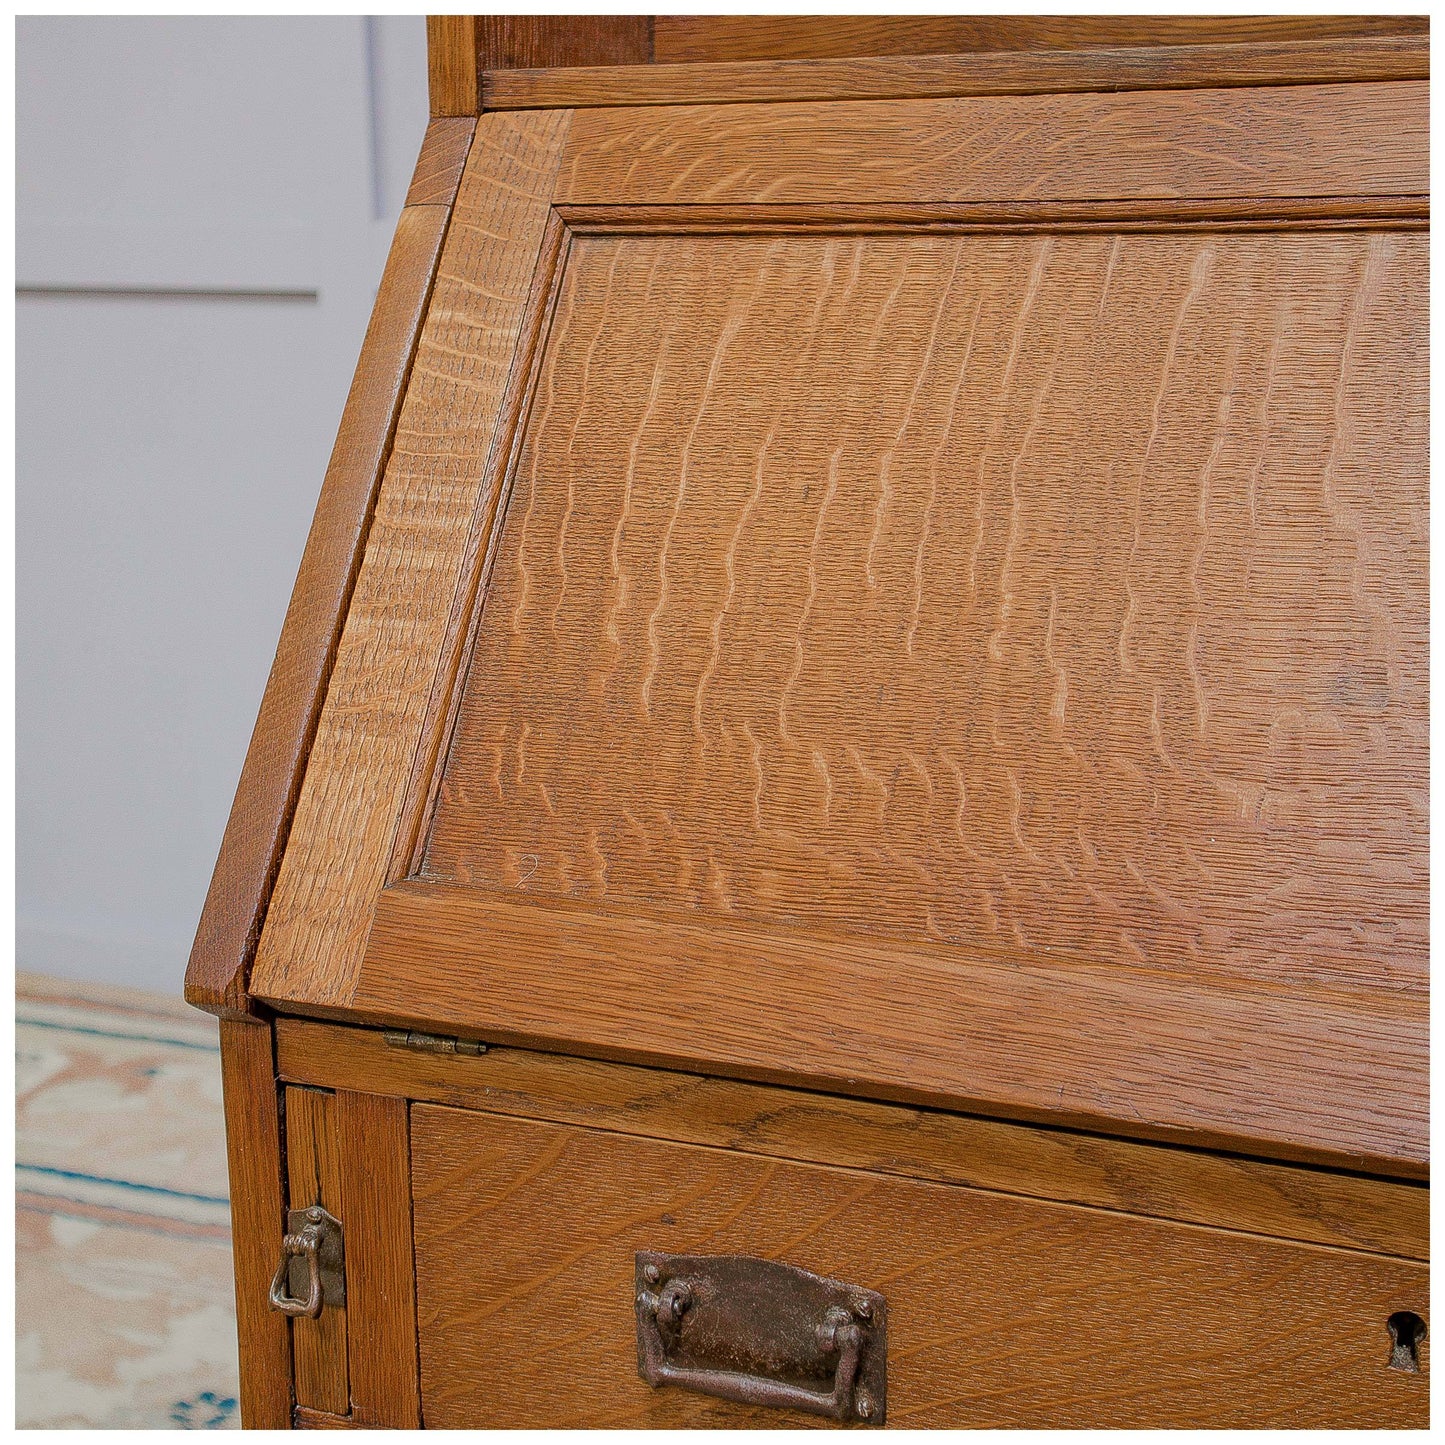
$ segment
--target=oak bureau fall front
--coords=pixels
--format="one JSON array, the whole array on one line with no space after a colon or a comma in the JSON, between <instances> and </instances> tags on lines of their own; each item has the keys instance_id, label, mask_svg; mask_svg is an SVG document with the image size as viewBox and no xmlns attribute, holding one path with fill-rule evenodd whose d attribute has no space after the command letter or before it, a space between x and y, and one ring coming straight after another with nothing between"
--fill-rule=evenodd
<instances>
[{"instance_id":1,"label":"oak bureau fall front","mask_svg":"<svg viewBox=\"0 0 1445 1445\"><path fill-rule=\"evenodd\" d=\"M807 21L443 17L431 23L434 117L382 286L191 964L188 996L223 1015L247 1424L461 1426L673 1425L1410 1426L1427 1420L1427 86L1423 22L1111 22Z\"/></svg>"}]
</instances>

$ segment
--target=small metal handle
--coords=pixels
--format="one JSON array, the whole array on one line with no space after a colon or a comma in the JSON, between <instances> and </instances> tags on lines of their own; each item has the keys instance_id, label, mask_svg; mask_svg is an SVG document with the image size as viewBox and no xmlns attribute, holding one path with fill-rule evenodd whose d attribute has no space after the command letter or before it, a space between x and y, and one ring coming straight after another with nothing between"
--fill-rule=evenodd
<instances>
[{"instance_id":1,"label":"small metal handle","mask_svg":"<svg viewBox=\"0 0 1445 1445\"><path fill-rule=\"evenodd\" d=\"M301 1234L286 1234L283 1239L283 1253L269 1290L269 1303L272 1308L290 1316L314 1318L320 1315L323 1305L323 1295L319 1263L320 1239L318 1229L309 1225ZM294 1298L286 1292L291 1260L296 1257L304 1257L307 1262L308 1289L305 1299Z\"/></svg>"},{"instance_id":2,"label":"small metal handle","mask_svg":"<svg viewBox=\"0 0 1445 1445\"><path fill-rule=\"evenodd\" d=\"M638 1253L636 1296L639 1374L653 1387L673 1385L745 1404L797 1409L838 1420L883 1424L886 1376L886 1304L881 1296L780 1263L741 1256L683 1257Z\"/></svg>"},{"instance_id":3,"label":"small metal handle","mask_svg":"<svg viewBox=\"0 0 1445 1445\"><path fill-rule=\"evenodd\" d=\"M318 1204L303 1210L289 1211L288 1230L283 1237L281 1258L270 1285L268 1301L271 1308L292 1317L317 1318L326 1303L344 1304L344 1281L341 1225ZM306 1286L304 1297L290 1292L290 1280L293 1260L304 1260Z\"/></svg>"}]
</instances>

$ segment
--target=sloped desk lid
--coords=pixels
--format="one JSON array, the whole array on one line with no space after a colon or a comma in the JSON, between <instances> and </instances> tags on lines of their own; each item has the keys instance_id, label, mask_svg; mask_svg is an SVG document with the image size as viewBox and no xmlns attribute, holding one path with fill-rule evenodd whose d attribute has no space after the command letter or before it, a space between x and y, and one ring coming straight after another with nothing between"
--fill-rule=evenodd
<instances>
[{"instance_id":1,"label":"sloped desk lid","mask_svg":"<svg viewBox=\"0 0 1445 1445\"><path fill-rule=\"evenodd\" d=\"M1014 147L1016 210L991 218L927 171L882 209L780 222L762 137L819 128L821 164L862 165L938 102L872 106L853 135L842 106L737 106L711 160L722 171L746 150L751 191L700 222L657 206L711 198L663 140L688 117L654 110L642 149L664 156L631 207L588 208L596 175L642 127L634 111L484 117L462 191L253 985L279 1006L1040 1120L1408 1173L1424 1168L1427 923L1426 238L1393 193L1424 189L1397 136L1424 91L1399 84L1157 96L947 102L960 136L1023 114L1058 150L1137 127L1171 142L1131 181L1106 147L1076 162L1071 196L1039 200ZM1378 126L1385 176L1323 140L1296 167L1276 148L1266 224L1196 154L1219 145L1217 117L1279 105L1281 131L1344 101L1357 129ZM1360 194L1329 226L1301 194Z\"/></svg>"}]
</instances>

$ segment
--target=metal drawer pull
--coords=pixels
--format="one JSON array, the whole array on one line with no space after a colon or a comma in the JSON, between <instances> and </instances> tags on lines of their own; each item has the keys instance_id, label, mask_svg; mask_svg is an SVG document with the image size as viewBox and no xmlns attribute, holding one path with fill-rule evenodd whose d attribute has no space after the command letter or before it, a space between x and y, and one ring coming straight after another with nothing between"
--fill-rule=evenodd
<instances>
[{"instance_id":1,"label":"metal drawer pull","mask_svg":"<svg viewBox=\"0 0 1445 1445\"><path fill-rule=\"evenodd\" d=\"M639 1375L652 1386L674 1385L745 1404L797 1409L838 1420L883 1425L886 1405L886 1302L881 1295L778 1262L741 1256L677 1256L639 1251L636 1256L636 1305Z\"/></svg>"},{"instance_id":2,"label":"metal drawer pull","mask_svg":"<svg viewBox=\"0 0 1445 1445\"><path fill-rule=\"evenodd\" d=\"M268 1297L270 1307L292 1317L317 1318L325 1305L342 1306L345 1301L345 1287L342 1230L340 1223L318 1204L305 1209L289 1211L282 1246L282 1256L270 1286ZM290 1292L299 1268L305 1274L305 1296Z\"/></svg>"}]
</instances>

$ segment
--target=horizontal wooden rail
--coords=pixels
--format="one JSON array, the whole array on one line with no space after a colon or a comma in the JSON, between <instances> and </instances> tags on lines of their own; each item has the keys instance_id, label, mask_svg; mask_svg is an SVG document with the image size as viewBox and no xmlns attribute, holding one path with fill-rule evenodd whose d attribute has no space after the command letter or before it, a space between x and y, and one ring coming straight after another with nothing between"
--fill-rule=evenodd
<instances>
[{"instance_id":1,"label":"horizontal wooden rail","mask_svg":"<svg viewBox=\"0 0 1445 1445\"><path fill-rule=\"evenodd\" d=\"M669 913L617 915L566 902L522 902L508 895L410 880L382 891L350 1011L355 1017L478 1033L496 1041L839 1091L1417 1178L1427 1170L1427 1011L1419 999L1215 984L1150 971L1091 967L1086 960L1035 960L947 947L714 923Z\"/></svg>"},{"instance_id":2,"label":"horizontal wooden rail","mask_svg":"<svg viewBox=\"0 0 1445 1445\"><path fill-rule=\"evenodd\" d=\"M568 67L485 70L481 77L481 105L486 110L785 101L867 100L1178 88L1206 88L1417 79L1429 77L1427 37L1385 37L1190 45L1172 45L876 58Z\"/></svg>"}]
</instances>

